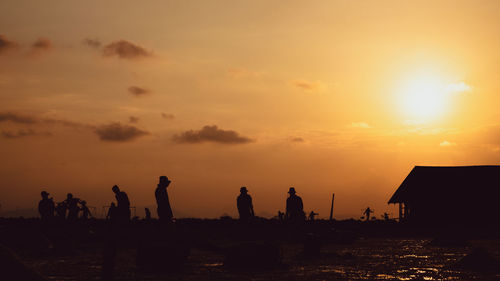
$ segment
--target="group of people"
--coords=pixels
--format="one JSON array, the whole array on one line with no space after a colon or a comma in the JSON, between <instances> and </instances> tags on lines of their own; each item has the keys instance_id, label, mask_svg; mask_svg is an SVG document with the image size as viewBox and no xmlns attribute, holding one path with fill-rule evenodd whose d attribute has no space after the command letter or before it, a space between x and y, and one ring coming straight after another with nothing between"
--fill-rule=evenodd
<instances>
[{"instance_id":1,"label":"group of people","mask_svg":"<svg viewBox=\"0 0 500 281\"><path fill-rule=\"evenodd\" d=\"M50 220L56 216L65 220L90 219L92 215L85 201L76 198L70 193L67 194L67 199L55 205L53 200L45 190L41 192L42 199L39 203L38 208L42 221L46 221ZM106 218L114 222L125 222L131 219L130 202L127 194L116 185L113 185L112 190L115 194L116 202L111 203ZM155 191L155 197L157 204L157 213L160 222L171 222L173 218L173 213L170 204L167 189L172 182L165 176L160 176L158 185ZM286 214L280 215L280 219L286 220L292 222L297 222L304 221L306 218L301 197L297 196L296 191L294 187L290 187L288 192L289 196L286 201ZM240 187L240 194L237 198L237 205L240 221L248 221L255 216L253 207L252 198L248 193L247 187ZM309 215L309 219L314 220L316 213L312 212ZM149 209L146 209L147 217L151 217Z\"/></svg>"},{"instance_id":2,"label":"group of people","mask_svg":"<svg viewBox=\"0 0 500 281\"><path fill-rule=\"evenodd\" d=\"M292 222L297 222L304 221L306 217L303 207L303 202L301 198L297 195L294 187L290 187L288 192L289 196L286 201L286 214L279 212L279 216L280 220L286 220ZM249 195L246 187L240 187L240 194L237 198L237 205L240 221L247 221L254 216L254 212L252 200L251 196ZM314 216L318 213L310 212L312 213L308 215L310 219L314 220Z\"/></svg>"},{"instance_id":3,"label":"group of people","mask_svg":"<svg viewBox=\"0 0 500 281\"><path fill-rule=\"evenodd\" d=\"M79 219L86 220L92 217L90 210L86 204L86 201L73 197L74 194L68 193L66 199L56 204L54 203L53 198L49 198L49 193L43 190L41 193L42 201L41 199L38 205L38 210L40 214L42 221L51 221L57 218L61 220L75 221Z\"/></svg>"}]
</instances>

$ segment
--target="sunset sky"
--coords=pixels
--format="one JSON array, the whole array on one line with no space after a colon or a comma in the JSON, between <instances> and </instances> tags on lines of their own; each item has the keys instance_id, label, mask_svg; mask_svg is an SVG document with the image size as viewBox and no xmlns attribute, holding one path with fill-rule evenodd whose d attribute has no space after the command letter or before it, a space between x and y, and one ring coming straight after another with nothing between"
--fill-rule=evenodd
<instances>
[{"instance_id":1,"label":"sunset sky","mask_svg":"<svg viewBox=\"0 0 500 281\"><path fill-rule=\"evenodd\" d=\"M1 211L36 207L42 189L61 202L68 191L99 208L115 200L111 188L115 183L128 193L133 207L154 206L154 190L160 175L166 175L173 181L168 190L175 217L218 217L225 213L236 217L236 197L241 186L247 186L257 215L269 217L284 209L288 188L294 185L307 210L328 217L332 191L336 194L335 217L340 218L359 218L364 208L371 206L378 218L385 211L397 216L396 207L387 205L388 199L415 165L471 165L500 164L500 1L255 1L5 1L0 2L0 190Z\"/></svg>"}]
</instances>

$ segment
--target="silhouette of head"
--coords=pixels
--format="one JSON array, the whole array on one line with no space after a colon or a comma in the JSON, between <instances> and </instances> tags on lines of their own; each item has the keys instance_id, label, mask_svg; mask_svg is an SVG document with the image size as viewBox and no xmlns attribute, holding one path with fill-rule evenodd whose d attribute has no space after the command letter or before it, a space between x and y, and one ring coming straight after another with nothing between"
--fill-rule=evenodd
<instances>
[{"instance_id":1,"label":"silhouette of head","mask_svg":"<svg viewBox=\"0 0 500 281\"><path fill-rule=\"evenodd\" d=\"M168 187L171 182L168 178L167 176L160 176L159 179L159 185L164 187Z\"/></svg>"},{"instance_id":2,"label":"silhouette of head","mask_svg":"<svg viewBox=\"0 0 500 281\"><path fill-rule=\"evenodd\" d=\"M111 207L115 207L116 205L113 201L111 204Z\"/></svg>"},{"instance_id":3,"label":"silhouette of head","mask_svg":"<svg viewBox=\"0 0 500 281\"><path fill-rule=\"evenodd\" d=\"M68 193L67 196L68 199L72 199L73 198L73 194L72 193Z\"/></svg>"},{"instance_id":4,"label":"silhouette of head","mask_svg":"<svg viewBox=\"0 0 500 281\"><path fill-rule=\"evenodd\" d=\"M45 199L48 198L49 193L45 191L42 191L41 193L41 197Z\"/></svg>"},{"instance_id":5,"label":"silhouette of head","mask_svg":"<svg viewBox=\"0 0 500 281\"><path fill-rule=\"evenodd\" d=\"M295 188L294 187L290 187L288 193L292 196L296 194Z\"/></svg>"},{"instance_id":6,"label":"silhouette of head","mask_svg":"<svg viewBox=\"0 0 500 281\"><path fill-rule=\"evenodd\" d=\"M120 192L120 190L118 186L116 185L115 184L112 188L112 190L115 194L116 193Z\"/></svg>"},{"instance_id":7,"label":"silhouette of head","mask_svg":"<svg viewBox=\"0 0 500 281\"><path fill-rule=\"evenodd\" d=\"M244 186L240 188L240 193L245 194L247 194L248 191L246 187Z\"/></svg>"},{"instance_id":8,"label":"silhouette of head","mask_svg":"<svg viewBox=\"0 0 500 281\"><path fill-rule=\"evenodd\" d=\"M81 201L81 205L85 205L84 206L86 205L86 201Z\"/></svg>"}]
</instances>

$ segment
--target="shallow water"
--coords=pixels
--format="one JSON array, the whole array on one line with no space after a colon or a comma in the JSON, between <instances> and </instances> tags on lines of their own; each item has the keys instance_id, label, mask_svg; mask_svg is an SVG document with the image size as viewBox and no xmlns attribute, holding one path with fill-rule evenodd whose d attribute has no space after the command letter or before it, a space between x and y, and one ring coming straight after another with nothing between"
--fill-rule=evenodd
<instances>
[{"instance_id":1,"label":"shallow water","mask_svg":"<svg viewBox=\"0 0 500 281\"><path fill-rule=\"evenodd\" d=\"M125 249L118 252L116 263L116 280L465 280L500 280L500 275L453 270L448 267L470 252L473 247L480 246L485 248L499 258L500 254L499 241L473 241L470 246L450 248L428 246L429 240L423 239L361 239L351 245L341 245L329 244L323 246L321 256L315 259L304 260L297 257L302 248L301 244L282 243L283 255L283 266L273 270L249 273L233 272L224 267L223 263L224 257L220 254L208 251L193 249L187 265L181 272L166 274L145 274L137 273L135 269L135 249ZM100 250L82 248L78 250L76 256L43 259L39 258L26 258L25 261L51 280L98 280L102 269L102 259Z\"/></svg>"}]
</instances>

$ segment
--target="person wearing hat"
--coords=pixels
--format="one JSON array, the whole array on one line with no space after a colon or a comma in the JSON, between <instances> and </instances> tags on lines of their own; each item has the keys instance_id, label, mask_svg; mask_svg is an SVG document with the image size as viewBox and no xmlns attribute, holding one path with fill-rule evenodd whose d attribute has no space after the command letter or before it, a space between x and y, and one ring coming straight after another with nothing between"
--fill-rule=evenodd
<instances>
[{"instance_id":1,"label":"person wearing hat","mask_svg":"<svg viewBox=\"0 0 500 281\"><path fill-rule=\"evenodd\" d=\"M167 176L159 176L159 182L155 191L155 195L157 203L157 211L160 222L171 222L173 218L173 213L170 205L169 200L167 189L171 182Z\"/></svg>"},{"instance_id":2,"label":"person wearing hat","mask_svg":"<svg viewBox=\"0 0 500 281\"><path fill-rule=\"evenodd\" d=\"M289 196L286 202L286 216L285 216L287 220L296 222L299 221L303 221L305 218L305 214L303 210L303 203L301 197L297 196L296 192L294 187L290 187L289 192L288 190Z\"/></svg>"},{"instance_id":3,"label":"person wearing hat","mask_svg":"<svg viewBox=\"0 0 500 281\"><path fill-rule=\"evenodd\" d=\"M55 205L52 199L48 197L49 193L45 191L42 191L41 194L42 199L39 203L38 206L38 210L40 214L42 221L48 221L52 219L54 217Z\"/></svg>"},{"instance_id":4,"label":"person wearing hat","mask_svg":"<svg viewBox=\"0 0 500 281\"><path fill-rule=\"evenodd\" d=\"M243 221L247 221L252 217L254 216L254 212L253 208L252 199L250 195L248 195L248 191L246 187L241 187L240 190L240 194L237 198L237 206L239 214L240 220Z\"/></svg>"}]
</instances>

